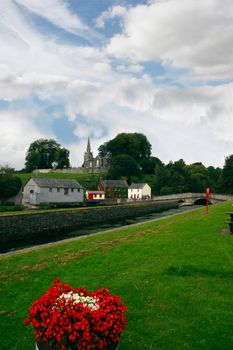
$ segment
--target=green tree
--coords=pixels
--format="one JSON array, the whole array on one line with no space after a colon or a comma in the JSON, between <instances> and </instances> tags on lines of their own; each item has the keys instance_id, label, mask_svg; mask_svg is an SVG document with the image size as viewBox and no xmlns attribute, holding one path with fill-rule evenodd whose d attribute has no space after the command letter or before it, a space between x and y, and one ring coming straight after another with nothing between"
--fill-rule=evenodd
<instances>
[{"instance_id":1,"label":"green tree","mask_svg":"<svg viewBox=\"0 0 233 350\"><path fill-rule=\"evenodd\" d=\"M191 192L205 192L205 189L210 186L207 168L200 162L197 162L187 166L188 171L189 175L188 184L188 190Z\"/></svg>"},{"instance_id":2,"label":"green tree","mask_svg":"<svg viewBox=\"0 0 233 350\"><path fill-rule=\"evenodd\" d=\"M218 192L220 189L220 182L222 174L222 169L218 167L216 168L212 167L214 166L210 166L207 168L208 174L209 186L213 191L214 192Z\"/></svg>"},{"instance_id":3,"label":"green tree","mask_svg":"<svg viewBox=\"0 0 233 350\"><path fill-rule=\"evenodd\" d=\"M67 149L63 148L59 148L57 149L56 158L56 167L59 169L68 168L70 166L69 159L69 151Z\"/></svg>"},{"instance_id":4,"label":"green tree","mask_svg":"<svg viewBox=\"0 0 233 350\"><path fill-rule=\"evenodd\" d=\"M127 179L130 183L133 176L134 177L140 176L140 170L139 166L135 160L133 158L126 154L122 154L115 157L114 158L111 163L108 173L108 178L113 179L118 179L123 177Z\"/></svg>"},{"instance_id":5,"label":"green tree","mask_svg":"<svg viewBox=\"0 0 233 350\"><path fill-rule=\"evenodd\" d=\"M99 154L104 157L107 153L111 155L112 159L122 154L126 154L132 158L138 163L141 164L141 162L145 160L145 158L149 158L151 154L151 145L147 139L146 136L140 133L120 133L113 139L107 142L99 147Z\"/></svg>"},{"instance_id":6,"label":"green tree","mask_svg":"<svg viewBox=\"0 0 233 350\"><path fill-rule=\"evenodd\" d=\"M7 167L1 167L0 170L0 201L3 202L7 199L16 195L17 195L20 190L22 186L22 183L20 178L15 176L14 177L13 170L15 170Z\"/></svg>"},{"instance_id":7,"label":"green tree","mask_svg":"<svg viewBox=\"0 0 233 350\"><path fill-rule=\"evenodd\" d=\"M49 169L53 167L53 164L59 165L59 168L69 167L69 152L66 148L61 148L59 143L52 139L40 139L33 142L29 147L27 151L25 162L25 166L26 170L30 172L36 169Z\"/></svg>"},{"instance_id":8,"label":"green tree","mask_svg":"<svg viewBox=\"0 0 233 350\"><path fill-rule=\"evenodd\" d=\"M222 171L221 182L220 180L221 190L222 192L228 194L233 194L233 154L232 154L225 159L225 163Z\"/></svg>"},{"instance_id":9,"label":"green tree","mask_svg":"<svg viewBox=\"0 0 233 350\"><path fill-rule=\"evenodd\" d=\"M139 133L120 133L113 139L107 142L100 146L98 150L100 156L108 156L109 160L110 167L109 171L107 175L110 178L115 178L126 177L128 181L131 181L132 177L139 177L143 171L150 173L152 172L156 162L151 157L151 145L147 139L143 134Z\"/></svg>"}]
</instances>

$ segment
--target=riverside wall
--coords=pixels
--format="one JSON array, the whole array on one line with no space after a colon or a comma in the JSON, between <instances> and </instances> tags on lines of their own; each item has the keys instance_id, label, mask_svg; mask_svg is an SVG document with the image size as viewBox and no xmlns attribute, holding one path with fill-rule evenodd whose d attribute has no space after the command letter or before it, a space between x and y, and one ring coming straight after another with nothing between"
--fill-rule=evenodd
<instances>
[{"instance_id":1,"label":"riverside wall","mask_svg":"<svg viewBox=\"0 0 233 350\"><path fill-rule=\"evenodd\" d=\"M0 252L4 251L9 248L27 244L42 242L49 239L59 239L62 235L64 238L64 233L73 231L83 227L89 226L95 224L109 222L115 222L122 219L131 218L141 215L150 213L159 212L169 209L178 207L178 201L153 202L103 207L86 208L41 212L25 214L9 215L0 216Z\"/></svg>"}]
</instances>

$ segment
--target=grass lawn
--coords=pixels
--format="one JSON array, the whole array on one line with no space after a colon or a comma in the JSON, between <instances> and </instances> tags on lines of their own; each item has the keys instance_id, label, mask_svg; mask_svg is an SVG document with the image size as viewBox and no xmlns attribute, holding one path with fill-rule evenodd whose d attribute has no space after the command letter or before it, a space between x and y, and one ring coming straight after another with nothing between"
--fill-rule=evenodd
<instances>
[{"instance_id":1,"label":"grass lawn","mask_svg":"<svg viewBox=\"0 0 233 350\"><path fill-rule=\"evenodd\" d=\"M207 216L204 208L172 217L138 225L41 249L0 259L0 350L30 350L34 348L34 339L32 330L23 324L23 320L27 315L27 311L33 300L39 297L49 286L54 277L61 277L63 281L74 286L82 286L91 291L101 287L108 287L111 292L120 296L129 309L127 329L124 331L120 345L120 350L208 350L233 350L233 235L221 234L226 225L227 211L232 210L232 202L211 206Z\"/></svg>"},{"instance_id":2,"label":"grass lawn","mask_svg":"<svg viewBox=\"0 0 233 350\"><path fill-rule=\"evenodd\" d=\"M90 173L85 173L81 174L75 173L62 173L50 172L48 173L36 173L38 174L32 173L15 173L16 176L20 177L21 180L23 185L24 186L32 176L51 178L64 179L74 179L78 181L85 189L97 189L98 185L99 179L104 174Z\"/></svg>"}]
</instances>

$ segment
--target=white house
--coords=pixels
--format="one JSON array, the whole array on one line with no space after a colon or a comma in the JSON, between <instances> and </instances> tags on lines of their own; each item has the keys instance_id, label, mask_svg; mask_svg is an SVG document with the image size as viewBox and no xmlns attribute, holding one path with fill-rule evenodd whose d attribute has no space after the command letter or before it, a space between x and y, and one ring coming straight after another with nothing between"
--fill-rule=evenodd
<instances>
[{"instance_id":1,"label":"white house","mask_svg":"<svg viewBox=\"0 0 233 350\"><path fill-rule=\"evenodd\" d=\"M146 183L133 183L128 189L128 199L135 200L151 199L151 187Z\"/></svg>"},{"instance_id":2,"label":"white house","mask_svg":"<svg viewBox=\"0 0 233 350\"><path fill-rule=\"evenodd\" d=\"M27 183L24 188L23 193L23 198L22 202L31 204L36 205L43 203L78 203L83 202L83 198L84 192L82 187L76 180L70 179L57 179L38 177L32 177Z\"/></svg>"}]
</instances>

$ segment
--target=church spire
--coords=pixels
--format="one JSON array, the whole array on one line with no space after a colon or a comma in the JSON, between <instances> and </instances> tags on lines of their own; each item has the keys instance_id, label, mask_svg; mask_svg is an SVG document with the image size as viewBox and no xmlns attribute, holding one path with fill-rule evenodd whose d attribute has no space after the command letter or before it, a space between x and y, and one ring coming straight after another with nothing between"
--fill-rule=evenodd
<instances>
[{"instance_id":1,"label":"church spire","mask_svg":"<svg viewBox=\"0 0 233 350\"><path fill-rule=\"evenodd\" d=\"M90 140L88 136L87 147L87 151L85 152L90 153L91 151Z\"/></svg>"}]
</instances>

